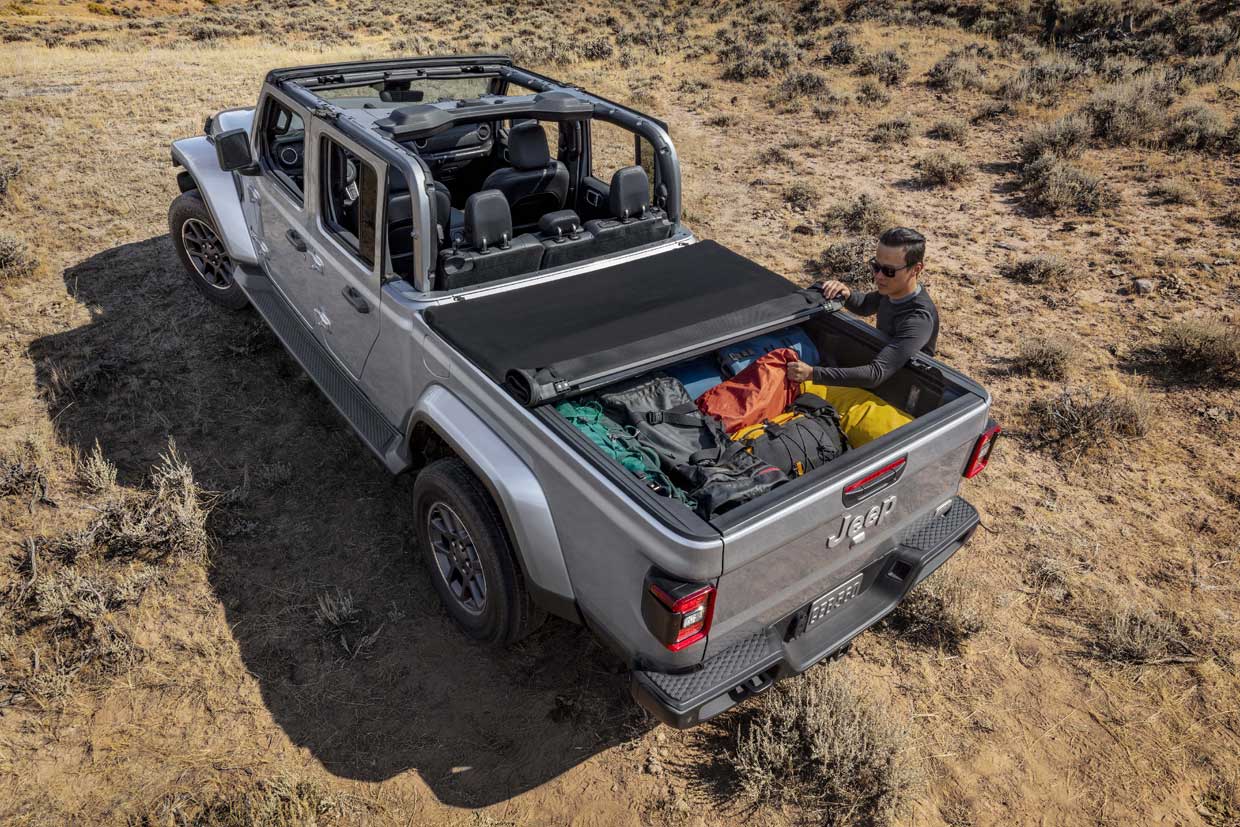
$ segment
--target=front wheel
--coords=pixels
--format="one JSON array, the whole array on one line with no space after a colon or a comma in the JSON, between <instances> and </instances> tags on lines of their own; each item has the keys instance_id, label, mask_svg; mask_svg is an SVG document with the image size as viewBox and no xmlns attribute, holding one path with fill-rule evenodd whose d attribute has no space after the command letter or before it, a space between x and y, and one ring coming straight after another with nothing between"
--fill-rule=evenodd
<instances>
[{"instance_id":1,"label":"front wheel","mask_svg":"<svg viewBox=\"0 0 1240 827\"><path fill-rule=\"evenodd\" d=\"M506 529L490 494L464 462L456 458L444 458L431 463L418 474L413 487L413 507L417 529L416 542L436 590L449 614L469 637L482 642L505 645L521 639L539 626L544 616L531 602L508 540Z\"/></svg>"},{"instance_id":2,"label":"front wheel","mask_svg":"<svg viewBox=\"0 0 1240 827\"><path fill-rule=\"evenodd\" d=\"M233 263L211 217L210 213L197 190L191 190L176 197L169 210L169 231L178 255L195 285L207 300L231 309L242 309L248 304L248 299L233 278Z\"/></svg>"}]
</instances>

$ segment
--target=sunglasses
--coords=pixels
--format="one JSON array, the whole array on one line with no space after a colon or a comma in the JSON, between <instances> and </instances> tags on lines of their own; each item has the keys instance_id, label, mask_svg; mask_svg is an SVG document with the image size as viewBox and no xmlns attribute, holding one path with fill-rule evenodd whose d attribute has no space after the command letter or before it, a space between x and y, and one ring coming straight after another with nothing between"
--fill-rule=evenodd
<instances>
[{"instance_id":1,"label":"sunglasses","mask_svg":"<svg viewBox=\"0 0 1240 827\"><path fill-rule=\"evenodd\" d=\"M888 278L893 278L902 270L908 269L908 265L896 269L886 265L880 265L876 258L871 258L868 263L872 273L876 274L880 273Z\"/></svg>"}]
</instances>

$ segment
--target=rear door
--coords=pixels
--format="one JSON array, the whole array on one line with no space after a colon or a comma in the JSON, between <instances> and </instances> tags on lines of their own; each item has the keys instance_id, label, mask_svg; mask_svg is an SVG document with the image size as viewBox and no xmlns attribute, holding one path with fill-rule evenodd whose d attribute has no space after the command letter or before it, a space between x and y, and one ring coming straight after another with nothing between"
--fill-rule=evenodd
<instances>
[{"instance_id":1,"label":"rear door","mask_svg":"<svg viewBox=\"0 0 1240 827\"><path fill-rule=\"evenodd\" d=\"M313 161L311 193L313 213L304 240L310 260L310 318L325 346L355 379L360 377L367 358L379 332L383 236L387 166L381 159L355 144L327 123L315 118L310 133Z\"/></svg>"}]
</instances>

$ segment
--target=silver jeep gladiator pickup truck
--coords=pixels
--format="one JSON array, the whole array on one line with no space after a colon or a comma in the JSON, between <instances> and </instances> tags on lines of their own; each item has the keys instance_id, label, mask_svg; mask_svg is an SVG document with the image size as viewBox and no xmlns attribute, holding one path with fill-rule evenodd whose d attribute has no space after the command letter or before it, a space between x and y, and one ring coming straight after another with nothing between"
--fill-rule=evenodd
<instances>
[{"instance_id":1,"label":"silver jeep gladiator pickup truck","mask_svg":"<svg viewBox=\"0 0 1240 827\"><path fill-rule=\"evenodd\" d=\"M661 720L679 728L694 725L844 649L971 538L979 517L958 489L985 466L997 434L985 389L939 361L921 355L873 392L912 420L895 430L708 507L670 482L678 469L633 469L564 414L566 404L597 411L653 377L678 394L716 384L721 351L740 342L798 342L839 366L868 363L886 338L832 303L711 241L697 241L681 223L681 183L677 153L663 122L489 55L373 61L282 69L268 73L255 108L225 110L207 118L203 134L171 145L181 193L169 211L171 237L194 283L207 298L232 309L252 305L391 474L412 473L416 543L448 612L472 639L502 644L520 639L550 613L585 625L631 666L633 696ZM678 411L648 408L635 414L641 427L688 426L692 437L714 433L690 407ZM630 445L640 435L630 427L611 435Z\"/></svg>"}]
</instances>

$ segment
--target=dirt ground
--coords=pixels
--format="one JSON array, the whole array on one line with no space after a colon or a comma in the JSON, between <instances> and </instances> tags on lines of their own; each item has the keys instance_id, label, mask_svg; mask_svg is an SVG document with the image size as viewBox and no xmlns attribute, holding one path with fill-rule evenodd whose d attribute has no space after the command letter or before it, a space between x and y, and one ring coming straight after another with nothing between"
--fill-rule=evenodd
<instances>
[{"instance_id":1,"label":"dirt ground","mask_svg":"<svg viewBox=\"0 0 1240 827\"><path fill-rule=\"evenodd\" d=\"M1156 355L1167 335L1190 320L1214 320L1235 334L1240 296L1237 143L1214 150L1093 140L1075 163L1107 182L1102 210L1041 215L1030 209L1018 166L1020 140L1031 128L1083 107L1103 79L1082 77L1045 100L974 118L1028 61L1017 45L945 19L846 19L794 32L812 4L515 5L334 2L267 5L130 1L101 4L10 2L0 10L0 228L33 262L0 276L0 454L38 466L39 484L0 491L0 824L228 824L239 790L276 802L250 823L440 825L790 825L807 817L798 806L746 801L728 767L743 712L684 733L657 726L629 701L624 672L582 628L554 621L508 652L468 646L451 624L411 552L407 479L390 479L255 316L209 306L190 287L166 233L166 208L177 192L168 143L198 132L207 113L252 102L270 67L397 54L510 50L536 68L664 118L681 154L688 226L804 284L814 280L806 261L857 232L831 219L831 207L866 192L930 238L926 282L943 316L939 357L986 384L1006 433L986 473L963 487L984 525L942 575L967 583L982 626L959 646L914 639L890 624L861 636L848 659L853 673L911 733L905 748L922 777L896 821L911 825L1240 825L1240 474L1240 391L1233 380L1169 371ZM125 657L70 664L55 638L17 621L45 541L93 526L110 497L146 497L171 436L211 507L209 560L111 562L147 585L133 601L101 601L125 645ZM1069 388L1146 399L1144 428L1070 462L1030 411ZM730 27L798 46L793 65L760 78L725 80L718 31ZM839 25L865 53L895 49L909 66L876 102L856 66L822 62ZM1199 102L1233 125L1240 109L1235 60L1208 81L1183 84L1175 107ZM947 91L926 82L935 63L972 43L989 49L977 87ZM1066 375L1049 379L1021 372L1021 348L1042 336L1067 344ZM1160 658L1114 654L1135 618L1157 618L1173 643ZM965 179L950 188L927 185L916 162L945 147L967 160ZM1066 278L1032 285L1007 275L1012 264L1051 253L1068 263ZM797 70L826 79L808 104L782 105L779 84ZM115 489L87 484L83 467L95 446L118 469ZM902 116L911 123L908 137L884 145L871 139L875 125ZM616 48L601 60L570 51L568 41L599 36ZM956 145L925 134L944 118L961 120L965 139ZM352 600L349 622L324 629L324 604ZM1188 192L1177 204L1153 193L1168 181Z\"/></svg>"}]
</instances>

